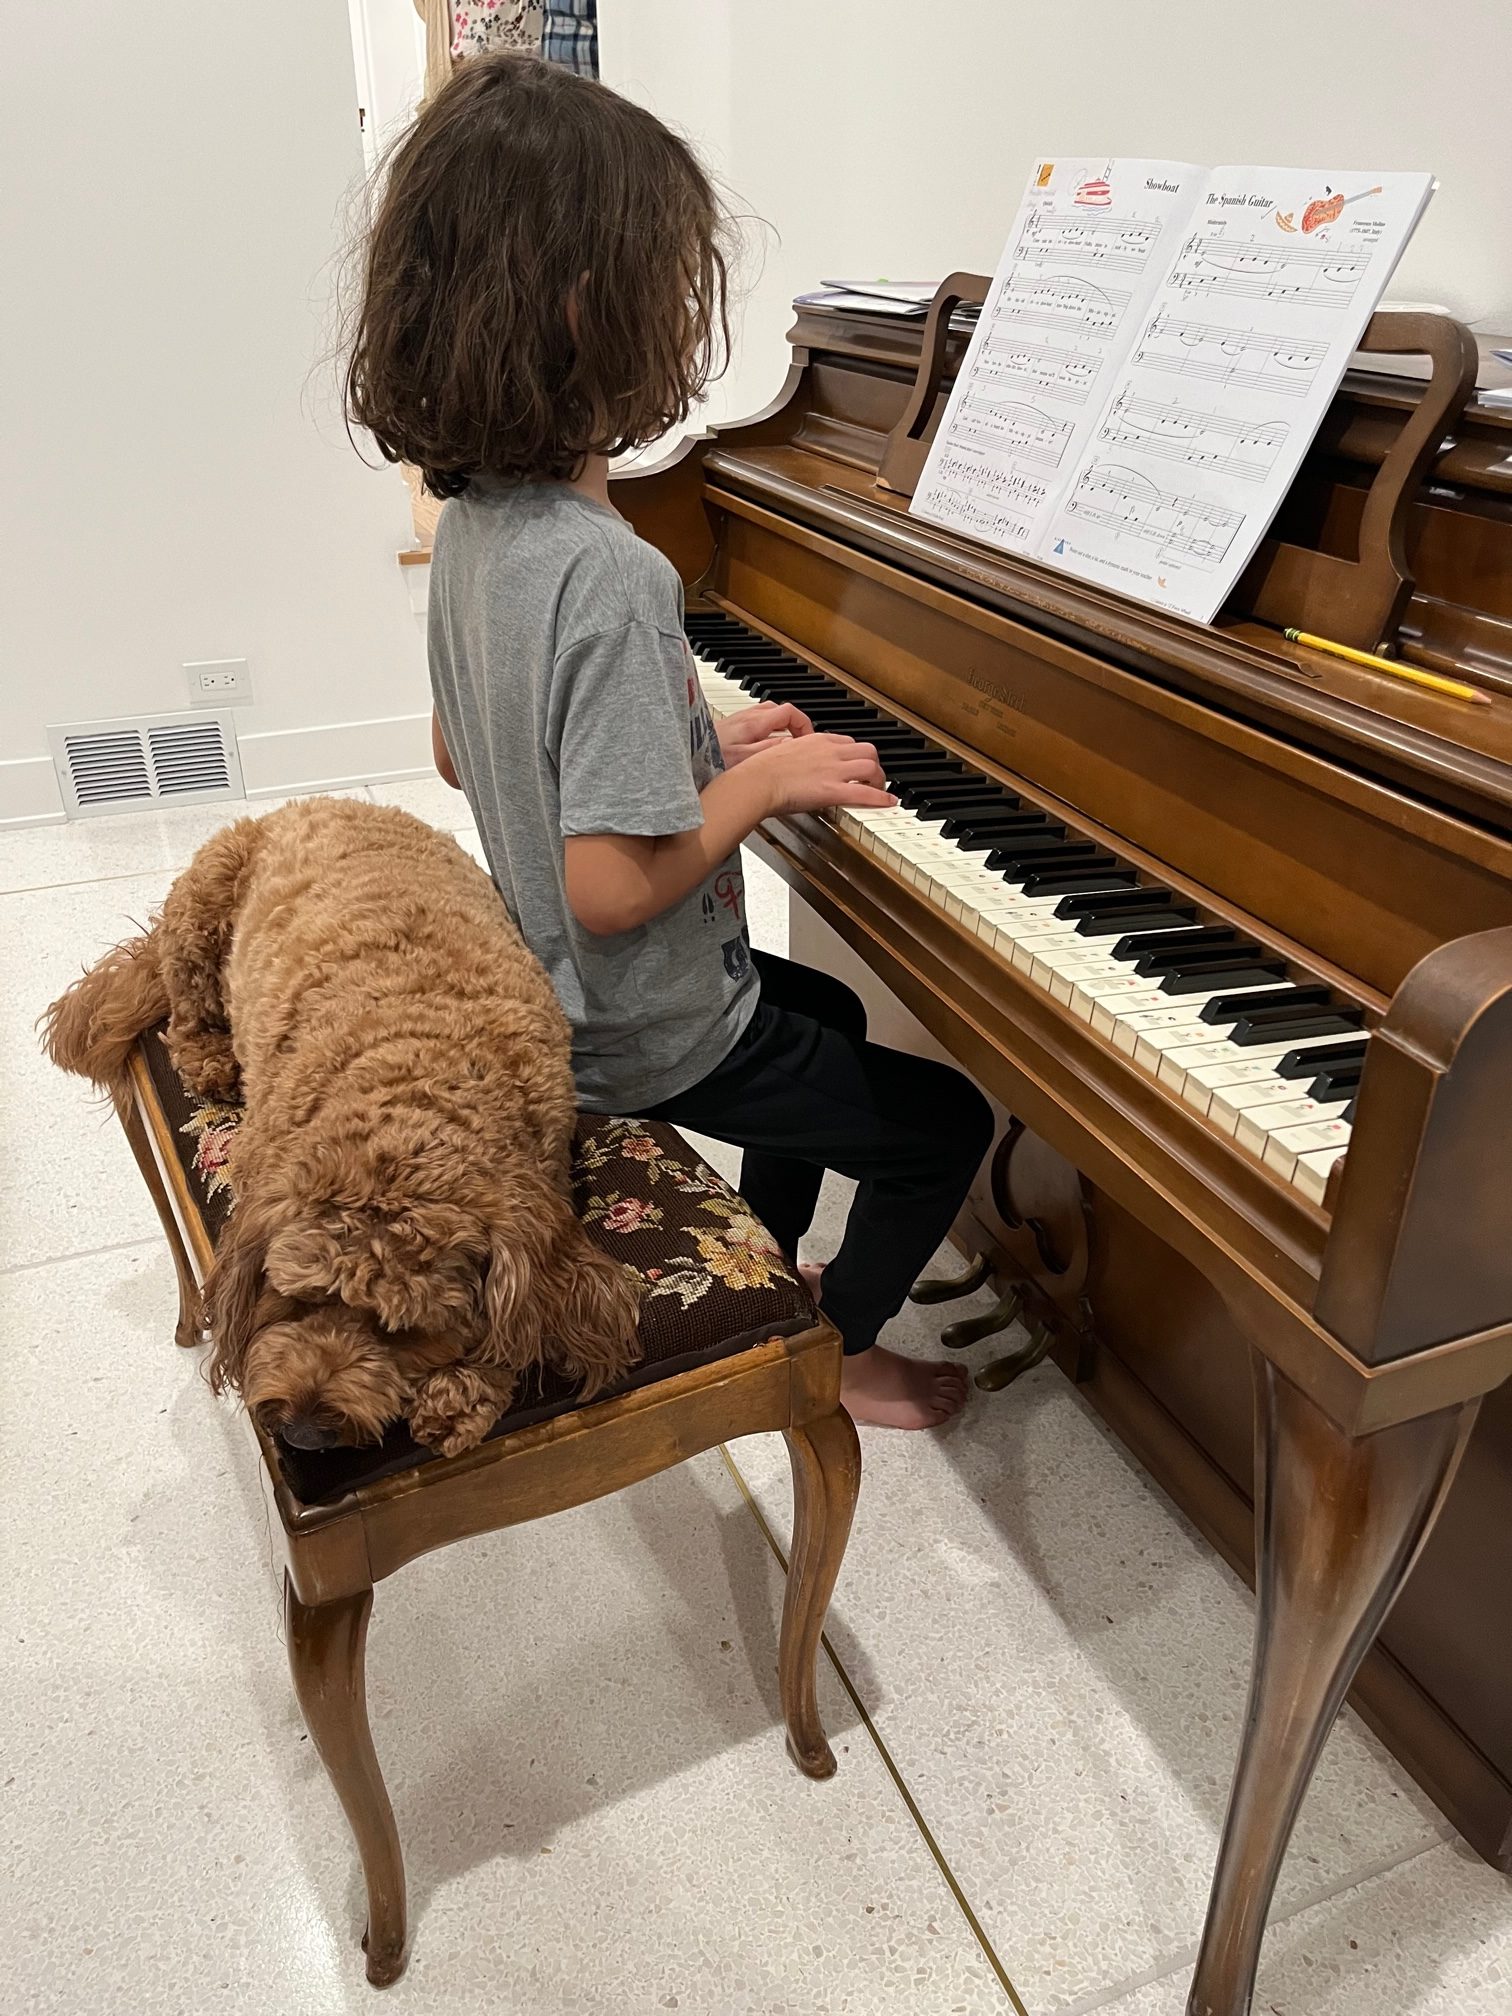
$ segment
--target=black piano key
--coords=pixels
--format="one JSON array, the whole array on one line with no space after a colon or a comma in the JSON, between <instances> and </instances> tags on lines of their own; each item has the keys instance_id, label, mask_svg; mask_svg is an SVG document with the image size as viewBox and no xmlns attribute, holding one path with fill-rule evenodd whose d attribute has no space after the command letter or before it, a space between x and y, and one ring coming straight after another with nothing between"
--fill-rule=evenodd
<instances>
[{"instance_id":1,"label":"black piano key","mask_svg":"<svg viewBox=\"0 0 1512 2016\"><path fill-rule=\"evenodd\" d=\"M1033 812L990 809L951 809L943 822L942 837L952 840L969 836L991 839L1001 836L1005 842L1020 835L1052 834L1061 839L1069 838L1065 825Z\"/></svg>"},{"instance_id":2,"label":"black piano key","mask_svg":"<svg viewBox=\"0 0 1512 2016\"><path fill-rule=\"evenodd\" d=\"M1308 1022L1297 1022L1278 1037L1265 1027L1242 1031L1236 1026L1227 1040L1240 1043L1284 1041L1289 1036L1347 1036L1359 1027L1359 1012L1353 1008L1320 1008ZM1333 1044L1321 1043L1307 1050L1289 1050L1276 1065L1277 1079L1305 1079L1318 1068L1314 1059L1319 1050L1331 1050Z\"/></svg>"},{"instance_id":3,"label":"black piano key","mask_svg":"<svg viewBox=\"0 0 1512 2016\"><path fill-rule=\"evenodd\" d=\"M1174 997L1203 993L1215 986L1227 988L1261 987L1278 976L1284 969L1278 964L1239 965L1219 968L1206 967L1168 972L1159 982L1160 992ZM1229 1040L1235 1040L1231 1033Z\"/></svg>"},{"instance_id":4,"label":"black piano key","mask_svg":"<svg viewBox=\"0 0 1512 2016\"><path fill-rule=\"evenodd\" d=\"M1346 1124L1353 1125L1356 1117L1357 1095L1349 1100L1342 1117Z\"/></svg>"},{"instance_id":5,"label":"black piano key","mask_svg":"<svg viewBox=\"0 0 1512 2016\"><path fill-rule=\"evenodd\" d=\"M1240 1015L1268 1014L1270 1010L1315 1009L1331 1000L1330 991L1323 985L1293 985L1259 994L1248 994L1230 999L1221 997L1209 1003L1203 1010L1201 1019L1207 1022L1231 1021Z\"/></svg>"},{"instance_id":6,"label":"black piano key","mask_svg":"<svg viewBox=\"0 0 1512 2016\"><path fill-rule=\"evenodd\" d=\"M1249 1010L1246 1006L1235 1019L1234 1039L1249 1042L1262 1040L1287 1041L1294 1030L1308 1030L1320 1014L1339 1012L1337 1004L1326 996L1322 1002L1300 1007Z\"/></svg>"},{"instance_id":7,"label":"black piano key","mask_svg":"<svg viewBox=\"0 0 1512 2016\"><path fill-rule=\"evenodd\" d=\"M1154 910L1169 906L1175 909L1172 893L1146 884L1124 893L1122 897L1112 894L1103 897L1069 898L1057 908L1056 915L1075 920L1095 912L1100 915L1114 915L1120 908Z\"/></svg>"},{"instance_id":8,"label":"black piano key","mask_svg":"<svg viewBox=\"0 0 1512 2016\"><path fill-rule=\"evenodd\" d=\"M1096 911L1083 915L1075 924L1076 934L1094 940L1107 937L1140 935L1178 928L1176 920L1181 915L1168 907L1152 911L1121 909L1110 916ZM1191 920L1188 929L1196 929L1195 913L1187 913ZM1137 888L1128 893L1138 895Z\"/></svg>"},{"instance_id":9,"label":"black piano key","mask_svg":"<svg viewBox=\"0 0 1512 2016\"><path fill-rule=\"evenodd\" d=\"M1363 1064L1334 1065L1320 1072L1309 1087L1309 1096L1323 1104L1351 1098L1358 1090L1363 1070Z\"/></svg>"},{"instance_id":10,"label":"black piano key","mask_svg":"<svg viewBox=\"0 0 1512 2016\"><path fill-rule=\"evenodd\" d=\"M1112 863L1114 857L1089 842L1068 842L1063 835L1048 833L1043 835L1029 834L1006 838L988 852L985 865L989 870L1002 872L1009 881L1020 880L1020 874L1036 866L1051 867L1078 864L1100 869Z\"/></svg>"},{"instance_id":11,"label":"black piano key","mask_svg":"<svg viewBox=\"0 0 1512 2016\"><path fill-rule=\"evenodd\" d=\"M1367 1038L1359 1032L1358 1011L1348 1010L1334 1013L1329 1019L1334 1026L1310 1030L1303 1033L1322 1035L1340 1034L1339 1042L1320 1043L1286 1053L1275 1066L1276 1075L1288 1079L1311 1077L1321 1069L1335 1064L1355 1061L1363 1065L1367 1047ZM1345 1013L1354 1019L1344 1022Z\"/></svg>"},{"instance_id":12,"label":"black piano key","mask_svg":"<svg viewBox=\"0 0 1512 2016\"><path fill-rule=\"evenodd\" d=\"M894 757L891 753L884 766L890 777L895 775L901 780L945 779L962 774L959 766L954 764L944 751L925 745L919 752L910 751Z\"/></svg>"},{"instance_id":13,"label":"black piano key","mask_svg":"<svg viewBox=\"0 0 1512 2016\"><path fill-rule=\"evenodd\" d=\"M1217 975L1235 967L1263 971L1274 983L1284 979L1285 970L1281 960L1268 961L1262 947L1250 942L1241 942L1227 947L1216 947L1184 954L1174 948L1136 958L1133 963L1135 973L1162 982L1166 976L1199 974Z\"/></svg>"},{"instance_id":14,"label":"black piano key","mask_svg":"<svg viewBox=\"0 0 1512 2016\"><path fill-rule=\"evenodd\" d=\"M902 801L908 809L916 809L926 821L933 816L945 817L955 810L970 809L1014 811L1022 808L1022 802L1006 791L997 793L966 775L947 784L904 786Z\"/></svg>"},{"instance_id":15,"label":"black piano key","mask_svg":"<svg viewBox=\"0 0 1512 2016\"><path fill-rule=\"evenodd\" d=\"M721 671L727 671L747 692L791 701L797 704L819 704L828 697L823 687L783 673L755 668L727 668L721 665Z\"/></svg>"},{"instance_id":16,"label":"black piano key","mask_svg":"<svg viewBox=\"0 0 1512 2016\"><path fill-rule=\"evenodd\" d=\"M1147 938L1137 949L1138 956L1152 957L1168 949L1177 950L1188 957L1198 949L1242 952L1246 959L1252 953L1258 953L1259 947L1249 942L1242 942L1234 929L1224 926L1200 926L1197 930L1174 928L1164 937ZM1127 950L1119 943L1112 948L1112 956L1117 959L1136 957L1136 950Z\"/></svg>"},{"instance_id":17,"label":"black piano key","mask_svg":"<svg viewBox=\"0 0 1512 2016\"><path fill-rule=\"evenodd\" d=\"M1039 869L1023 878L1022 885L1026 896L1033 897L1105 890L1134 885L1134 871L1115 868L1082 872L1073 866Z\"/></svg>"},{"instance_id":18,"label":"black piano key","mask_svg":"<svg viewBox=\"0 0 1512 2016\"><path fill-rule=\"evenodd\" d=\"M808 668L801 659L772 642L762 639L716 639L711 641L710 649L726 662L777 663L803 669L816 678L822 676Z\"/></svg>"}]
</instances>

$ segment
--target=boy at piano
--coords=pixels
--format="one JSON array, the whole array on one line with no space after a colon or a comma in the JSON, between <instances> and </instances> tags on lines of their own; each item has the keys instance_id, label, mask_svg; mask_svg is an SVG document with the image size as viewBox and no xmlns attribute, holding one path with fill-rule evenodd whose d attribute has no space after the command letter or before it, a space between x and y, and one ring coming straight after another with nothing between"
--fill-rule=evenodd
<instances>
[{"instance_id":1,"label":"boy at piano","mask_svg":"<svg viewBox=\"0 0 1512 2016\"><path fill-rule=\"evenodd\" d=\"M572 1028L576 1088L586 1110L667 1119L742 1147L741 1191L792 1259L811 1222L826 1167L858 1183L840 1251L812 1284L845 1342L843 1398L857 1421L901 1427L937 1425L964 1403L962 1370L893 1353L877 1340L949 1228L992 1136L991 1110L970 1082L949 1067L867 1042L863 1005L836 980L748 947L739 845L765 817L891 803L872 746L820 732L793 706L760 705L712 723L686 638L678 572L615 511L608 488L609 459L682 423L721 361L726 336L724 223L709 182L690 150L651 115L593 82L521 57L493 57L467 64L422 111L390 162L370 241L347 378L349 412L392 460L413 463L445 504L434 543L428 629L438 770L467 794L501 896L552 980Z\"/></svg>"}]
</instances>

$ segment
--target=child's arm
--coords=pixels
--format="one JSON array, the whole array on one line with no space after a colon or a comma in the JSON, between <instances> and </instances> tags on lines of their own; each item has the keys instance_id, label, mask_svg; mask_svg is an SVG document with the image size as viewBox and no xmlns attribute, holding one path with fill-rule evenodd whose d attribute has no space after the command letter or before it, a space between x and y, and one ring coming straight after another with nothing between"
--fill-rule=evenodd
<instances>
[{"instance_id":1,"label":"child's arm","mask_svg":"<svg viewBox=\"0 0 1512 2016\"><path fill-rule=\"evenodd\" d=\"M603 834L570 835L565 842L565 878L568 901L579 922L594 935L616 935L650 921L689 893L729 856L763 819L785 813L822 810L835 806L892 806L874 748L845 736L808 734L770 744L712 780L698 797L704 823L690 830L656 837Z\"/></svg>"},{"instance_id":2,"label":"child's arm","mask_svg":"<svg viewBox=\"0 0 1512 2016\"><path fill-rule=\"evenodd\" d=\"M444 739L438 714L433 710L431 734L433 758L439 775L449 785L459 791L462 787Z\"/></svg>"}]
</instances>

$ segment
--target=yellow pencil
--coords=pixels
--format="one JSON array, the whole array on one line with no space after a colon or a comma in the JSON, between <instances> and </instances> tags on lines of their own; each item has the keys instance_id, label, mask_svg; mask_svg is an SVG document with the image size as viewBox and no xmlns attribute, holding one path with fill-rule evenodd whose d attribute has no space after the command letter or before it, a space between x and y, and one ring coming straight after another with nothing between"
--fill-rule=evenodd
<instances>
[{"instance_id":1,"label":"yellow pencil","mask_svg":"<svg viewBox=\"0 0 1512 2016\"><path fill-rule=\"evenodd\" d=\"M1469 685L1312 635L1293 628L1286 628L1283 634L1288 640L1414 684L1478 705L1490 705L1488 696Z\"/></svg>"}]
</instances>

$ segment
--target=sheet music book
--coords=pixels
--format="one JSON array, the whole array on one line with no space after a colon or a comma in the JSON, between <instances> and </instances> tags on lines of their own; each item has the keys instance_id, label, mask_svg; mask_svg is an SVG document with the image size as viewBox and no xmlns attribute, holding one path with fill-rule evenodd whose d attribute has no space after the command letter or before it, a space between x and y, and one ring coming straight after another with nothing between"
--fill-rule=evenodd
<instances>
[{"instance_id":1,"label":"sheet music book","mask_svg":"<svg viewBox=\"0 0 1512 2016\"><path fill-rule=\"evenodd\" d=\"M1212 621L1281 504L1434 186L1428 174L1307 171L1080 158L1037 163L910 506L919 516L1197 621Z\"/></svg>"}]
</instances>

